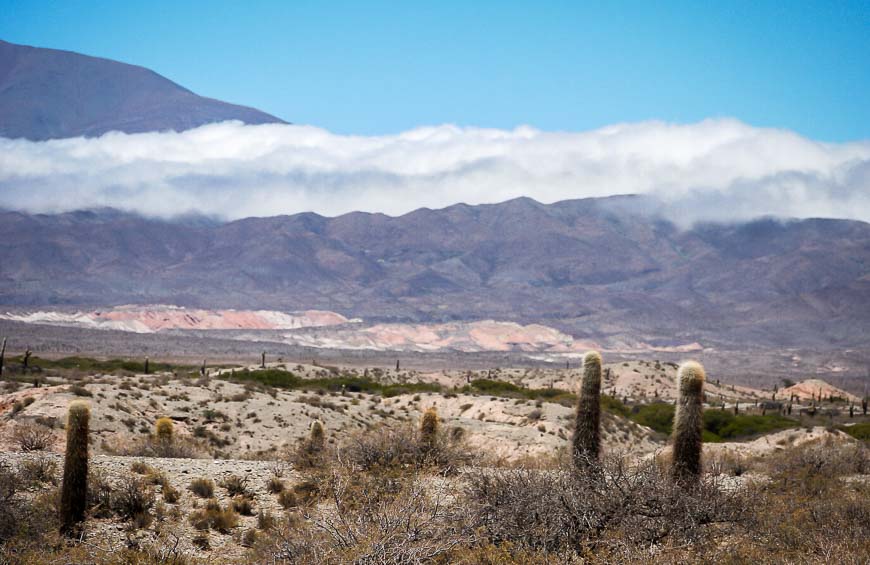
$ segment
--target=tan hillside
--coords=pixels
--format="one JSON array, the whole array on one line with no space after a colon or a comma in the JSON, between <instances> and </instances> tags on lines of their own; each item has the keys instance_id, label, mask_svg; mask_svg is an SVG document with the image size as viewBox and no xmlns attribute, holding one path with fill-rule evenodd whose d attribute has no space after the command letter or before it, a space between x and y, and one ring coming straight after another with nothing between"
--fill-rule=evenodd
<instances>
[{"instance_id":1,"label":"tan hillside","mask_svg":"<svg viewBox=\"0 0 870 565\"><path fill-rule=\"evenodd\" d=\"M846 400L850 402L860 402L860 398L848 392L833 386L822 380L818 379L806 379L789 387L781 389L781 393L786 399L792 395L802 400L811 400L820 396L824 400L831 398L838 398Z\"/></svg>"}]
</instances>

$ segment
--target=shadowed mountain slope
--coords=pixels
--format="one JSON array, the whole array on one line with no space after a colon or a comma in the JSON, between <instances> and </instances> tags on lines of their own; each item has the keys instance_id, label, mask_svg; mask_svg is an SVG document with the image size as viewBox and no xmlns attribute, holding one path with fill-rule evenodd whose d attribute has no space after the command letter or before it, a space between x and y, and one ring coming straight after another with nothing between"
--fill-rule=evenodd
<instances>
[{"instance_id":1,"label":"shadowed mountain slope","mask_svg":"<svg viewBox=\"0 0 870 565\"><path fill-rule=\"evenodd\" d=\"M97 136L110 131L133 133L164 130L180 131L215 122L238 120L248 124L283 123L280 119L255 109L231 104L199 96L152 71L141 67L60 50L31 47L0 41L0 137L38 140L82 136Z\"/></svg>"},{"instance_id":2,"label":"shadowed mountain slope","mask_svg":"<svg viewBox=\"0 0 870 565\"><path fill-rule=\"evenodd\" d=\"M456 205L440 210L423 209L398 217L358 212L330 219L314 214L247 219L226 223L168 222L105 209L48 216L0 212L0 233L5 249L0 269L0 303L8 305L95 305L163 303L214 308L326 309L373 321L436 321L492 319L544 323L582 337L617 344L642 339L653 345L762 343L773 347L866 346L866 330L870 325L870 224L844 220L760 221L731 225L703 225L685 231L664 220L630 212L622 203L641 197L617 197L542 204L525 198L492 205Z\"/></svg>"}]
</instances>

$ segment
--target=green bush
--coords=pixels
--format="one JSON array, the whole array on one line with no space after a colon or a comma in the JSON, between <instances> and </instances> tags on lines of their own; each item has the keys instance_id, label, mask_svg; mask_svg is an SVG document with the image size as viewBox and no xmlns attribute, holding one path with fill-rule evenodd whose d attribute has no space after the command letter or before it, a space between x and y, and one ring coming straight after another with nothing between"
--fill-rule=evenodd
<instances>
[{"instance_id":1,"label":"green bush","mask_svg":"<svg viewBox=\"0 0 870 565\"><path fill-rule=\"evenodd\" d=\"M89 372L109 373L120 370L140 373L144 372L144 359L140 360L115 359L101 360L88 357L73 356L52 360L32 356L29 361L30 366L37 366L44 369L77 369ZM161 372L184 368L190 368L164 363L149 361L149 372ZM20 363L23 359L19 357L12 359Z\"/></svg>"},{"instance_id":2,"label":"green bush","mask_svg":"<svg viewBox=\"0 0 870 565\"><path fill-rule=\"evenodd\" d=\"M706 410L703 415L705 431L710 435L704 441L722 441L740 439L799 426L797 421L782 416L778 414L760 415L741 414L735 415L729 411L717 410Z\"/></svg>"},{"instance_id":3,"label":"green bush","mask_svg":"<svg viewBox=\"0 0 870 565\"><path fill-rule=\"evenodd\" d=\"M631 413L630 409L617 398L607 395L601 394L601 406L604 411L622 416L622 417L629 418Z\"/></svg>"},{"instance_id":4,"label":"green bush","mask_svg":"<svg viewBox=\"0 0 870 565\"><path fill-rule=\"evenodd\" d=\"M462 388L459 392L470 394L485 394L493 396L512 398L521 398L531 400L543 400L568 406L573 406L577 399L576 395L562 389L552 388L535 389L531 388L524 388L508 382L490 379L477 379Z\"/></svg>"},{"instance_id":5,"label":"green bush","mask_svg":"<svg viewBox=\"0 0 870 565\"><path fill-rule=\"evenodd\" d=\"M290 372L277 369L267 369L251 371L247 370L237 371L229 375L225 373L220 377L230 380L240 382L252 382L273 387L292 390L324 390L324 391L377 394L386 397L390 397L405 394L423 392L441 392L443 388L436 384L425 383L383 384L367 378L342 376L312 379L303 379Z\"/></svg>"},{"instance_id":6,"label":"green bush","mask_svg":"<svg viewBox=\"0 0 870 565\"><path fill-rule=\"evenodd\" d=\"M735 416L733 412L716 409L703 411L703 428L702 437L704 442L717 442L737 440L799 426L797 421L777 414L761 415L740 414ZM670 434L672 429L674 413L674 406L667 403L660 402L632 407L629 417L637 423L651 428L659 433Z\"/></svg>"},{"instance_id":7,"label":"green bush","mask_svg":"<svg viewBox=\"0 0 870 565\"><path fill-rule=\"evenodd\" d=\"M863 423L846 426L839 426L838 428L853 437L860 440L866 441L870 441L870 422Z\"/></svg>"},{"instance_id":8,"label":"green bush","mask_svg":"<svg viewBox=\"0 0 870 565\"><path fill-rule=\"evenodd\" d=\"M671 435L672 430L675 408L672 404L661 402L656 403L634 406L631 410L630 418L637 423L651 428L657 432L668 435Z\"/></svg>"}]
</instances>

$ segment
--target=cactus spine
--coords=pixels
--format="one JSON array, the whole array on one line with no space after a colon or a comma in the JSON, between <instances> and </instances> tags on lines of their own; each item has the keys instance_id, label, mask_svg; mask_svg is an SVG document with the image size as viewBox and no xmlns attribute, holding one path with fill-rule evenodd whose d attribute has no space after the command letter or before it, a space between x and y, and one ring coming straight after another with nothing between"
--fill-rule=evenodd
<instances>
[{"instance_id":1,"label":"cactus spine","mask_svg":"<svg viewBox=\"0 0 870 565\"><path fill-rule=\"evenodd\" d=\"M156 435L159 441L171 442L174 434L174 425L172 420L167 417L161 417L156 422Z\"/></svg>"},{"instance_id":2,"label":"cactus spine","mask_svg":"<svg viewBox=\"0 0 870 565\"><path fill-rule=\"evenodd\" d=\"M67 437L60 505L60 512L61 532L66 535L75 534L78 527L85 517L87 493L88 471L88 444L90 409L86 403L79 401L71 402L69 407L67 427Z\"/></svg>"},{"instance_id":3,"label":"cactus spine","mask_svg":"<svg viewBox=\"0 0 870 565\"><path fill-rule=\"evenodd\" d=\"M572 454L574 465L579 468L584 467L598 459L600 448L600 404L601 370L602 359L598 351L589 351L584 357L581 389L576 409L575 426L572 441Z\"/></svg>"},{"instance_id":4,"label":"cactus spine","mask_svg":"<svg viewBox=\"0 0 870 565\"><path fill-rule=\"evenodd\" d=\"M420 429L420 443L423 451L427 453L432 451L436 447L439 424L439 419L435 408L431 407L425 411L421 420Z\"/></svg>"},{"instance_id":5,"label":"cactus spine","mask_svg":"<svg viewBox=\"0 0 870 565\"><path fill-rule=\"evenodd\" d=\"M673 434L673 453L672 476L675 481L685 484L691 484L699 479L701 472L702 434L702 399L705 376L704 368L697 362L689 361L680 366L677 377L679 392L679 397L675 415Z\"/></svg>"}]
</instances>

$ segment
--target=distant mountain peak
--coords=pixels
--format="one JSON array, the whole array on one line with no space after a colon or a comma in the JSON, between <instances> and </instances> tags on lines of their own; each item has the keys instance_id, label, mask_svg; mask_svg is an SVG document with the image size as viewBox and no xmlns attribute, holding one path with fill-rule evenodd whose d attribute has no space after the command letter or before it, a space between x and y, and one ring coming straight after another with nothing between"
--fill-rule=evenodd
<instances>
[{"instance_id":1,"label":"distant mountain peak","mask_svg":"<svg viewBox=\"0 0 870 565\"><path fill-rule=\"evenodd\" d=\"M280 119L255 109L200 96L151 70L138 66L67 51L14 44L0 40L0 137L36 140L84 136L97 136L110 131L133 133L170 130L182 131L211 123L236 120L249 124L285 123Z\"/></svg>"}]
</instances>

